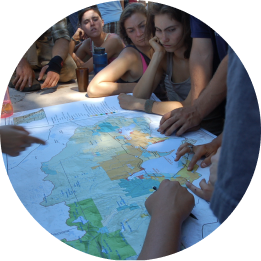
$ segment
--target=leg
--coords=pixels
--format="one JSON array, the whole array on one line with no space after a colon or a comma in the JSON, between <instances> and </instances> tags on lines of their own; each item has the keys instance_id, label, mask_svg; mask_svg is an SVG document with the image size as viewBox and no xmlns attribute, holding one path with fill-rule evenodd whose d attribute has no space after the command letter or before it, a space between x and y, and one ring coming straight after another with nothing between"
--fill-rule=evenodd
<instances>
[{"instance_id":1,"label":"leg","mask_svg":"<svg viewBox=\"0 0 261 261\"><path fill-rule=\"evenodd\" d=\"M60 78L59 82L67 82L73 79L76 79L76 74L75 69L77 68L76 64L70 54L69 53L64 63L64 65L62 69L60 74Z\"/></svg>"}]
</instances>

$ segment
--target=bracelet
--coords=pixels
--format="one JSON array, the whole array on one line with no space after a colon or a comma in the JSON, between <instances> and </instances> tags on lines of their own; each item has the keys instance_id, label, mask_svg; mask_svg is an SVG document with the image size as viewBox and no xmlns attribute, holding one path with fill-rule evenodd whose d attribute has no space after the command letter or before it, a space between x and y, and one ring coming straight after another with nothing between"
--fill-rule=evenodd
<instances>
[{"instance_id":1,"label":"bracelet","mask_svg":"<svg viewBox=\"0 0 261 261\"><path fill-rule=\"evenodd\" d=\"M150 113L151 114L152 113L152 109L154 101L149 99L147 99L145 103L145 105L144 109L146 113Z\"/></svg>"},{"instance_id":2,"label":"bracelet","mask_svg":"<svg viewBox=\"0 0 261 261\"><path fill-rule=\"evenodd\" d=\"M75 43L79 42L77 41L72 37L71 39L74 41L75 41Z\"/></svg>"}]
</instances>

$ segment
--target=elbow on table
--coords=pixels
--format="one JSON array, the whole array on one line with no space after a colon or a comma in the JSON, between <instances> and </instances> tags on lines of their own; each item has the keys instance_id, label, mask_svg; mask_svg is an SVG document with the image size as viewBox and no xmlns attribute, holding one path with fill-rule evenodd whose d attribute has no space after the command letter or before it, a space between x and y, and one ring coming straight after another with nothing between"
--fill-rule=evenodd
<instances>
[{"instance_id":1,"label":"elbow on table","mask_svg":"<svg viewBox=\"0 0 261 261\"><path fill-rule=\"evenodd\" d=\"M98 85L96 84L92 84L90 83L88 87L87 92L89 98L95 98L102 97L102 93L98 90L100 89Z\"/></svg>"},{"instance_id":2,"label":"elbow on table","mask_svg":"<svg viewBox=\"0 0 261 261\"><path fill-rule=\"evenodd\" d=\"M96 98L97 97L96 94L94 86L90 86L89 84L87 91L87 94L89 98Z\"/></svg>"}]
</instances>

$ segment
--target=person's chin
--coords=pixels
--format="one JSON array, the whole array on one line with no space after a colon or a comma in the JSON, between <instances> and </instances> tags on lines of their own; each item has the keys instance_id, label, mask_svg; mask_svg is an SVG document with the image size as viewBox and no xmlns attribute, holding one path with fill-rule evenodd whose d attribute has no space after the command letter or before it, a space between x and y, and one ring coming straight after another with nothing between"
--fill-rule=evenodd
<instances>
[{"instance_id":1,"label":"person's chin","mask_svg":"<svg viewBox=\"0 0 261 261\"><path fill-rule=\"evenodd\" d=\"M173 47L169 45L163 45L163 46L165 49L167 51L171 49L173 49Z\"/></svg>"},{"instance_id":2,"label":"person's chin","mask_svg":"<svg viewBox=\"0 0 261 261\"><path fill-rule=\"evenodd\" d=\"M100 35L102 33L98 30L94 30L93 32L92 30L89 34L90 37L96 37Z\"/></svg>"},{"instance_id":3,"label":"person's chin","mask_svg":"<svg viewBox=\"0 0 261 261\"><path fill-rule=\"evenodd\" d=\"M148 41L144 40L140 41L139 40L136 44L136 46L141 46L142 47L148 45L149 45Z\"/></svg>"}]
</instances>

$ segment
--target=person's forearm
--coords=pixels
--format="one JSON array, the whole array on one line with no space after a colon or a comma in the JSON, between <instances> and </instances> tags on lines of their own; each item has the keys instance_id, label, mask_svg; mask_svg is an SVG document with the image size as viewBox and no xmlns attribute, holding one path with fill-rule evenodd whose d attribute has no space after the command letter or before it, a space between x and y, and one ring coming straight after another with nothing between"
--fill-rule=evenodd
<instances>
[{"instance_id":1,"label":"person's forearm","mask_svg":"<svg viewBox=\"0 0 261 261\"><path fill-rule=\"evenodd\" d=\"M75 41L71 40L69 44L69 53L72 57L73 52L74 54L75 45L76 45Z\"/></svg>"},{"instance_id":2,"label":"person's forearm","mask_svg":"<svg viewBox=\"0 0 261 261\"><path fill-rule=\"evenodd\" d=\"M27 65L30 66L30 65L26 58L23 57L19 62L17 66L18 67L23 67Z\"/></svg>"},{"instance_id":3,"label":"person's forearm","mask_svg":"<svg viewBox=\"0 0 261 261\"><path fill-rule=\"evenodd\" d=\"M211 79L212 73L212 60L210 56L204 57L200 56L199 53L198 53L191 55L189 65L190 65L191 83L191 104L192 106L194 102L199 96L202 91L207 85Z\"/></svg>"},{"instance_id":4,"label":"person's forearm","mask_svg":"<svg viewBox=\"0 0 261 261\"><path fill-rule=\"evenodd\" d=\"M89 83L92 84L88 86L88 92L87 90L88 96L88 97L93 98L100 97L104 97L108 96L117 95L121 93L132 93L136 83L124 83L106 82L102 82L98 84L93 83L95 84Z\"/></svg>"},{"instance_id":5,"label":"person's forearm","mask_svg":"<svg viewBox=\"0 0 261 261\"><path fill-rule=\"evenodd\" d=\"M212 143L214 143L217 147L221 147L222 144L223 132L221 134L217 136L213 141L212 139Z\"/></svg>"},{"instance_id":6,"label":"person's forearm","mask_svg":"<svg viewBox=\"0 0 261 261\"><path fill-rule=\"evenodd\" d=\"M63 59L64 62L67 57L69 52L69 44L68 40L67 40L63 38L60 38L56 40L52 50L52 57L59 56Z\"/></svg>"},{"instance_id":7,"label":"person's forearm","mask_svg":"<svg viewBox=\"0 0 261 261\"><path fill-rule=\"evenodd\" d=\"M174 101L166 101L164 102L154 102L152 108L152 113L160 115L162 115L166 114L166 113L178 108L183 107L183 106L182 102ZM145 111L145 105L146 99L140 99L138 98L135 102L135 108L136 110Z\"/></svg>"},{"instance_id":8,"label":"person's forearm","mask_svg":"<svg viewBox=\"0 0 261 261\"><path fill-rule=\"evenodd\" d=\"M213 77L207 86L202 92L198 98L194 103L202 119L215 109L226 97L227 89L226 81L227 75L228 56L226 56L222 61Z\"/></svg>"},{"instance_id":9,"label":"person's forearm","mask_svg":"<svg viewBox=\"0 0 261 261\"><path fill-rule=\"evenodd\" d=\"M122 9L123 11L124 9L124 0L120 0L121 5Z\"/></svg>"},{"instance_id":10,"label":"person's forearm","mask_svg":"<svg viewBox=\"0 0 261 261\"><path fill-rule=\"evenodd\" d=\"M91 57L88 61L81 65L81 67L86 68L90 69L89 70L89 72L92 72L94 68L93 67L93 58Z\"/></svg>"},{"instance_id":11,"label":"person's forearm","mask_svg":"<svg viewBox=\"0 0 261 261\"><path fill-rule=\"evenodd\" d=\"M170 216L167 215L163 216L161 212L157 215L152 217L150 222L144 243L140 254L137 260L144 260L157 258L169 255L178 252L180 248L181 222L176 218L170 215Z\"/></svg>"},{"instance_id":12,"label":"person's forearm","mask_svg":"<svg viewBox=\"0 0 261 261\"><path fill-rule=\"evenodd\" d=\"M155 86L154 80L157 73L158 67L160 63L161 59L158 54L158 53L155 52L153 55L149 65L146 71L139 81L135 87L133 91L133 96L144 99L149 99L153 91L153 87Z\"/></svg>"},{"instance_id":13,"label":"person's forearm","mask_svg":"<svg viewBox=\"0 0 261 261\"><path fill-rule=\"evenodd\" d=\"M154 102L152 109L152 111L154 114L163 115L170 111L171 111L178 108L183 107L183 104L181 102L175 101L166 101L164 102Z\"/></svg>"}]
</instances>

